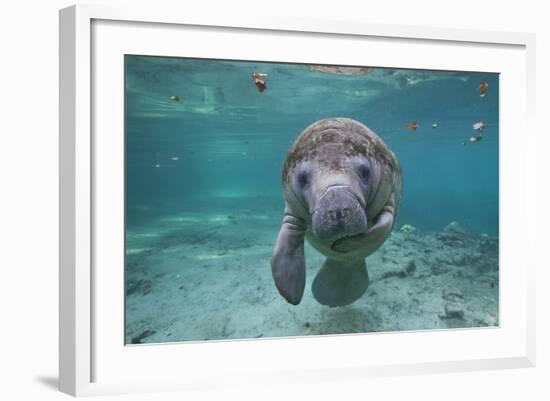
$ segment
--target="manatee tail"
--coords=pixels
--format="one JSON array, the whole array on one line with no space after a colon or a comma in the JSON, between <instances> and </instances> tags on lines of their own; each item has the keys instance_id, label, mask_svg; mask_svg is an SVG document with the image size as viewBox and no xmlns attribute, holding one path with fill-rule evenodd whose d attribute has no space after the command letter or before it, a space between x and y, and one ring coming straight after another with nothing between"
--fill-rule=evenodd
<instances>
[{"instance_id":1,"label":"manatee tail","mask_svg":"<svg viewBox=\"0 0 550 401\"><path fill-rule=\"evenodd\" d=\"M312 284L312 291L315 298L321 304L333 307L351 304L363 295L368 287L369 281L365 260L363 259L348 261L344 262L328 258L324 263L320 271L315 278Z\"/></svg>"}]
</instances>

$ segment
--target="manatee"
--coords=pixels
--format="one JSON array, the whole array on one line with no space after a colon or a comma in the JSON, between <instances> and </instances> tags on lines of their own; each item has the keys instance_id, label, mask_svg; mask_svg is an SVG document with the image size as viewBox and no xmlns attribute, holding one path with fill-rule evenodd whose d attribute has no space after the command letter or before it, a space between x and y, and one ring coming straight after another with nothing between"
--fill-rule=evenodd
<instances>
[{"instance_id":1,"label":"manatee","mask_svg":"<svg viewBox=\"0 0 550 401\"><path fill-rule=\"evenodd\" d=\"M352 303L362 296L368 288L369 280L365 259L382 245L394 227L400 204L402 188L402 175L398 160L377 134L360 122L347 118L330 118L315 122L302 131L290 149L284 164L282 177L285 205L283 221L276 242L271 262L273 279L279 292L289 303L296 305L300 303L304 293L306 277L304 246L305 238L318 251L327 258L312 283L312 293L319 303L330 306L344 306Z\"/></svg>"}]
</instances>

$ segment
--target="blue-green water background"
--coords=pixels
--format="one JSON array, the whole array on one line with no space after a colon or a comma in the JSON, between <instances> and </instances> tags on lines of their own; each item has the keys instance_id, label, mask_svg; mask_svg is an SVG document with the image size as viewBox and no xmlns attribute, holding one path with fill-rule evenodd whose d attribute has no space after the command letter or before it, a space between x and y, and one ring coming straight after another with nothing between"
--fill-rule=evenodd
<instances>
[{"instance_id":1,"label":"blue-green water background","mask_svg":"<svg viewBox=\"0 0 550 401\"><path fill-rule=\"evenodd\" d=\"M146 223L151 219L195 209L229 210L235 207L258 209L269 215L282 216L281 170L288 149L301 131L316 120L332 117L351 117L369 126L390 146L402 165L404 187L399 225L410 224L425 230L437 230L456 220L472 231L498 236L498 73L445 72L375 68L365 75L341 75L315 71L304 65L135 56L125 56L126 142L126 228ZM463 142L476 133L471 126L480 120L488 123L482 141L464 146ZM267 89L260 94L251 77L252 72L267 73ZM489 82L487 96L479 97L480 80ZM414 132L404 128L408 121L416 121L421 126ZM174 95L180 96L179 103L169 99Z\"/></svg>"}]
</instances>

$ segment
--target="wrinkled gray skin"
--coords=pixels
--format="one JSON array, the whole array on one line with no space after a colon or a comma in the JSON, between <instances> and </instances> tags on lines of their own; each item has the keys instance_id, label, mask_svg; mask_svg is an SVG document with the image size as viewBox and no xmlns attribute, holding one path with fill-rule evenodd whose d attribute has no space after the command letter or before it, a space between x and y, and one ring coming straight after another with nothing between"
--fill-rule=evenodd
<instances>
[{"instance_id":1,"label":"wrinkled gray skin","mask_svg":"<svg viewBox=\"0 0 550 401\"><path fill-rule=\"evenodd\" d=\"M271 263L274 281L281 295L290 303L296 305L301 301L305 286L304 238L327 258L312 284L313 296L322 304L330 306L340 306L352 303L364 294L369 282L365 258L381 246L392 230L399 207L402 185L400 165L394 155L378 136L369 128L354 120L346 118L335 118L318 121L306 128L297 139L290 150L284 165L283 182L285 201L284 219L277 239Z\"/></svg>"}]
</instances>

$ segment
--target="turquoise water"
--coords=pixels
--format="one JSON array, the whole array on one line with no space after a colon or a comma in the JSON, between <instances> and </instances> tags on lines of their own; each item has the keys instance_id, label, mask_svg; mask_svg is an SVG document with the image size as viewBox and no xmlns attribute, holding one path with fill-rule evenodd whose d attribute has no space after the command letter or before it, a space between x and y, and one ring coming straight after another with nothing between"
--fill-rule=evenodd
<instances>
[{"instance_id":1,"label":"turquoise water","mask_svg":"<svg viewBox=\"0 0 550 401\"><path fill-rule=\"evenodd\" d=\"M176 276L190 273L200 262L184 252L203 255L213 269L224 266L227 271L250 255L252 245L257 247L260 278L249 286L267 297L278 295L269 281L269 260L284 208L281 182L282 166L290 146L304 128L317 120L332 117L350 117L373 129L393 151L401 163L404 187L397 229L407 223L426 233L440 231L454 220L473 236L484 234L498 242L499 218L498 178L499 156L498 74L475 72L447 72L376 68L350 75L315 70L306 65L136 56L125 56L127 281L127 342L153 342L255 337L249 333L211 328L210 334L180 328L183 312L174 304L173 316L162 322L156 318L168 305L161 297L170 292ZM192 309L194 322L200 327L201 306L211 298L190 298L188 292L181 308ZM303 331L293 328L265 333L261 336L315 334L310 323ZM482 141L471 143L468 138L478 133L471 126L480 121L486 123ZM266 73L266 90L260 93L251 76L253 72ZM489 84L486 96L480 97L479 85L483 79ZM165 261L181 250L185 262ZM347 332L369 331L369 327L352 325ZM242 312L238 293L230 305ZM414 132L406 128L406 124L413 121L420 125ZM421 323L395 329L429 328ZM252 306L246 311L257 314L265 313ZM193 250L176 248L185 244L194 246ZM223 258L229 252L235 258L229 262ZM296 310L284 308L284 313L295 314ZM255 328L266 326L260 319Z\"/></svg>"}]
</instances>

